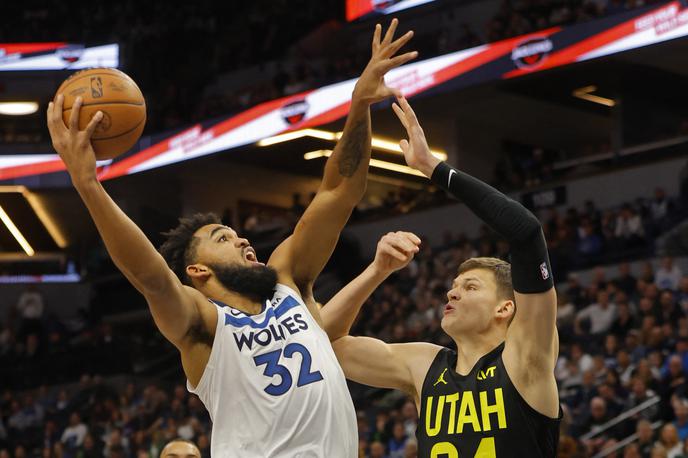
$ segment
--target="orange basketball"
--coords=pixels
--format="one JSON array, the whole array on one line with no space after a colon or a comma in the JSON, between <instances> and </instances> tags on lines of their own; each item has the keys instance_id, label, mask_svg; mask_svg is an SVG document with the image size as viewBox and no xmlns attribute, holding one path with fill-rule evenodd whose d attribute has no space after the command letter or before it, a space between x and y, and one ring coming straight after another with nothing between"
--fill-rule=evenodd
<instances>
[{"instance_id":1,"label":"orange basketball","mask_svg":"<svg viewBox=\"0 0 688 458\"><path fill-rule=\"evenodd\" d=\"M128 151L140 137L144 129L146 118L146 109L145 100L137 84L126 74L118 70L110 68L94 68L75 73L62 83L56 94L64 94L63 121L68 125L72 107L77 96L82 97L83 103L80 113L79 129L84 130L92 118L99 110L104 114L91 139L93 148L99 160L114 158Z\"/></svg>"}]
</instances>

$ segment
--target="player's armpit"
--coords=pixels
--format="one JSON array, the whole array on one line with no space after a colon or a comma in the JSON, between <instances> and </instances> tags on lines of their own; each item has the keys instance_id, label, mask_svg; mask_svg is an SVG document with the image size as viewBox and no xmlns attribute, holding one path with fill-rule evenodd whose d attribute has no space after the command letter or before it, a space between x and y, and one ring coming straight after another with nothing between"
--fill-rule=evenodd
<instances>
[{"instance_id":1,"label":"player's armpit","mask_svg":"<svg viewBox=\"0 0 688 458\"><path fill-rule=\"evenodd\" d=\"M194 334L189 332L194 326L207 332L214 336L216 321L216 314L213 305L198 291L193 288L183 285L178 281L174 281L176 277L170 270L171 279L168 287L155 291L148 291L144 293L156 326L165 337L182 352L194 339Z\"/></svg>"},{"instance_id":2,"label":"player's armpit","mask_svg":"<svg viewBox=\"0 0 688 458\"><path fill-rule=\"evenodd\" d=\"M388 344L376 338L345 336L333 342L333 347L347 378L360 383L375 387L397 389L404 392L417 400L421 391L424 378L431 364L441 347L426 343Z\"/></svg>"}]
</instances>

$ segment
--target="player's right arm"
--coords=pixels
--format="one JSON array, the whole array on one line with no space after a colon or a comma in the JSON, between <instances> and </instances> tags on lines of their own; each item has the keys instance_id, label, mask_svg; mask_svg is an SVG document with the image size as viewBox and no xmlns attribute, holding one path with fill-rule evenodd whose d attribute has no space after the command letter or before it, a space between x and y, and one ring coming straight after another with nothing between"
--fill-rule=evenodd
<instances>
[{"instance_id":1,"label":"player's right arm","mask_svg":"<svg viewBox=\"0 0 688 458\"><path fill-rule=\"evenodd\" d=\"M420 240L416 235L406 232L387 233L379 242L374 261L355 279L346 286L322 308L321 315L330 337L333 341L334 350L347 378L367 385L384 388L398 389L412 396L418 401L425 375L440 347L425 343L388 344L378 339L348 335L351 327L363 304L376 288L393 272L406 266L418 250Z\"/></svg>"},{"instance_id":2,"label":"player's right arm","mask_svg":"<svg viewBox=\"0 0 688 458\"><path fill-rule=\"evenodd\" d=\"M380 388L397 389L413 397L417 405L422 391L423 381L434 359L442 347L424 342L393 344L389 344L375 338L365 337L344 336L332 343L339 362L344 371L346 378L362 384Z\"/></svg>"},{"instance_id":3,"label":"player's right arm","mask_svg":"<svg viewBox=\"0 0 688 458\"><path fill-rule=\"evenodd\" d=\"M156 324L164 336L179 348L183 345L190 327L199 317L199 293L191 288L185 287L169 268L163 258L143 233L112 200L97 179L95 154L89 141L103 113L98 112L83 131L78 130L81 98L77 98L71 113L69 126L65 126L62 117L64 97L60 94L55 101L50 103L47 112L47 120L53 146L64 162L73 184L87 208L97 228L114 263L136 289L144 295L148 302Z\"/></svg>"}]
</instances>

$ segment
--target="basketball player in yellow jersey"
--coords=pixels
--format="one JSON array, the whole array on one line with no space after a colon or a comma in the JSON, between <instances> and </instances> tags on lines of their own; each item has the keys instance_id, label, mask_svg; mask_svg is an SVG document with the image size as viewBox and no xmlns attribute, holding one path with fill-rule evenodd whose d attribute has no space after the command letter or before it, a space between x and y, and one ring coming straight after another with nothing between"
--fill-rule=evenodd
<instances>
[{"instance_id":1,"label":"basketball player in yellow jersey","mask_svg":"<svg viewBox=\"0 0 688 458\"><path fill-rule=\"evenodd\" d=\"M353 209L365 192L371 148L370 105L396 93L383 83L386 72L416 57L416 52L394 55L411 39L411 32L394 41L395 19L384 36L378 24L372 40L372 58L354 87L349 115L342 136L328 160L320 188L291 235L276 248L266 265L259 262L250 243L210 214L183 218L158 253L138 227L118 208L97 179L95 155L89 140L100 118L94 117L85 131L78 131L81 100L76 100L68 127L64 125L61 95L48 109L48 124L54 147L64 162L75 187L87 207L114 263L147 301L158 329L179 351L189 390L198 394L208 410L213 423L211 450L212 458L274 458L357 457L358 447L356 416L343 373L330 344L312 294L313 283L331 255L341 231Z\"/></svg>"},{"instance_id":2,"label":"basketball player in yellow jersey","mask_svg":"<svg viewBox=\"0 0 688 458\"><path fill-rule=\"evenodd\" d=\"M472 258L461 264L448 296L441 327L456 341L457 352L428 343L387 344L374 338L348 336L349 329L363 302L390 273L406 265L418 249L419 239L411 233L387 234L379 243L375 261L357 278L334 297L325 307L328 319L337 320L339 339L332 344L347 377L359 383L402 390L414 398L420 413L417 435L419 456L434 458L554 458L556 454L561 413L554 371L558 350L558 337L555 325L556 299L545 241L539 222L527 209L488 185L441 162L431 155L422 130L413 111L405 99L401 98L394 109L408 133L410 141L402 140L401 144L407 163L427 176L437 185L459 198L485 222L507 239L511 246L511 264L495 258Z\"/></svg>"}]
</instances>

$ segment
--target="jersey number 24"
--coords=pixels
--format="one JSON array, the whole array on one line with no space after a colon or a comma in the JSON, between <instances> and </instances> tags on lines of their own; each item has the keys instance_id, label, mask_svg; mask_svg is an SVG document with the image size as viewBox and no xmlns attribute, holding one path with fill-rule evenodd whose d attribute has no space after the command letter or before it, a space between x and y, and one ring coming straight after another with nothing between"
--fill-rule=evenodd
<instances>
[{"instance_id":1,"label":"jersey number 24","mask_svg":"<svg viewBox=\"0 0 688 458\"><path fill-rule=\"evenodd\" d=\"M275 396L280 396L286 393L291 387L293 382L293 378L287 367L278 363L283 353L285 358L292 358L295 353L301 354L301 364L297 381L297 387L299 387L322 380L322 374L318 371L311 372L311 366L312 358L307 348L301 344L295 343L290 343L285 348L258 355L253 358L256 366L266 365L263 375L270 377L276 375L280 376L281 380L279 384L272 383L263 390L269 394Z\"/></svg>"}]
</instances>

